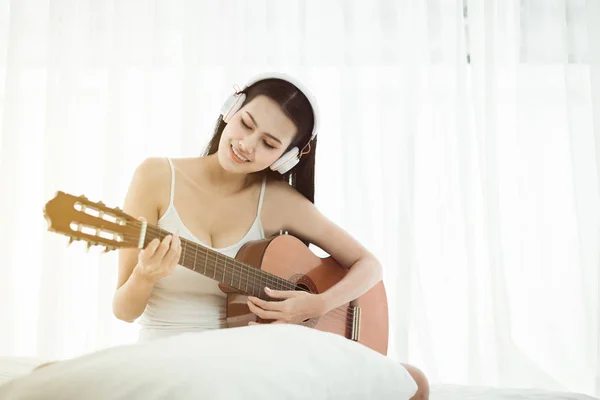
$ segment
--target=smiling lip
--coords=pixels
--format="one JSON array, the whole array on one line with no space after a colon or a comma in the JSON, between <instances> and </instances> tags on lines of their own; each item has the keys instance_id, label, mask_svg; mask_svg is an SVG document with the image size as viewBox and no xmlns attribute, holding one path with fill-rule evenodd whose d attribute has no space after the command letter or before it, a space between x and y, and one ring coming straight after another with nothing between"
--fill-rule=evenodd
<instances>
[{"instance_id":1,"label":"smiling lip","mask_svg":"<svg viewBox=\"0 0 600 400\"><path fill-rule=\"evenodd\" d=\"M233 150L233 146L230 146L229 153L230 156L234 162L239 163L244 163L248 162L238 157ZM236 151L238 151L237 148Z\"/></svg>"}]
</instances>

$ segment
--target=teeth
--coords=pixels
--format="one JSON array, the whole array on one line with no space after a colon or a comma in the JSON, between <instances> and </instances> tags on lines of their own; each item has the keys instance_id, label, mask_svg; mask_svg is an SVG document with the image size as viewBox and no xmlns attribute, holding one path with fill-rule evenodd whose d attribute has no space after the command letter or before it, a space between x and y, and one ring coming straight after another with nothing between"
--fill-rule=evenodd
<instances>
[{"instance_id":1,"label":"teeth","mask_svg":"<svg viewBox=\"0 0 600 400\"><path fill-rule=\"evenodd\" d=\"M238 153L233 145L231 146L234 153L237 157L244 161L249 161L249 160L242 156Z\"/></svg>"}]
</instances>

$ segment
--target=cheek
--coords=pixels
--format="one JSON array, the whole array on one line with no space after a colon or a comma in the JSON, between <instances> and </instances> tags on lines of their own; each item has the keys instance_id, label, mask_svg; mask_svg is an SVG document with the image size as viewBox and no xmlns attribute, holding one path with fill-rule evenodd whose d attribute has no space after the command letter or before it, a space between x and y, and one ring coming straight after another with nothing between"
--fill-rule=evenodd
<instances>
[{"instance_id":1,"label":"cheek","mask_svg":"<svg viewBox=\"0 0 600 400\"><path fill-rule=\"evenodd\" d=\"M283 152L279 150L269 149L264 149L263 152L263 156L262 158L266 164L270 165L271 164L278 160L283 154Z\"/></svg>"},{"instance_id":2,"label":"cheek","mask_svg":"<svg viewBox=\"0 0 600 400\"><path fill-rule=\"evenodd\" d=\"M231 125L227 125L223 131L222 134L221 138L222 140L227 139L231 136L232 130L230 126Z\"/></svg>"},{"instance_id":3,"label":"cheek","mask_svg":"<svg viewBox=\"0 0 600 400\"><path fill-rule=\"evenodd\" d=\"M231 138L237 138L243 136L243 132L244 133L242 129L239 125L239 121L233 120L231 122L226 125L223 131L222 137Z\"/></svg>"},{"instance_id":4,"label":"cheek","mask_svg":"<svg viewBox=\"0 0 600 400\"><path fill-rule=\"evenodd\" d=\"M238 133L236 129L232 129L229 124L223 131L221 137L219 144L219 147L228 150L229 144L230 144L232 140L239 140Z\"/></svg>"}]
</instances>

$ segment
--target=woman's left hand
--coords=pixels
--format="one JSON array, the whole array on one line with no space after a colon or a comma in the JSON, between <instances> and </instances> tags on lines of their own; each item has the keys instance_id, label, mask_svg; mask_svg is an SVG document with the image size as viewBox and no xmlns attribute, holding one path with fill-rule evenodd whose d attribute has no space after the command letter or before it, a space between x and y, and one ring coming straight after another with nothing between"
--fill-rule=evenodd
<instances>
[{"instance_id":1,"label":"woman's left hand","mask_svg":"<svg viewBox=\"0 0 600 400\"><path fill-rule=\"evenodd\" d=\"M275 299L283 299L280 301L266 301L253 296L248 297L248 304L250 311L259 317L266 320L273 320L273 323L299 323L311 318L321 316L325 314L325 305L322 298L318 295L303 291L282 291L265 288L265 293L269 296ZM257 324L257 322L250 322L249 325Z\"/></svg>"}]
</instances>

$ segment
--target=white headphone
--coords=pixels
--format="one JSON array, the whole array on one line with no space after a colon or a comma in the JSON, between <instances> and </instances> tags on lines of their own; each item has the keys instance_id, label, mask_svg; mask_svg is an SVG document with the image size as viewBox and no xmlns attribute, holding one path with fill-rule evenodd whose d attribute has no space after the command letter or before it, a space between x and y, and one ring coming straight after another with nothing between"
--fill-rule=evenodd
<instances>
[{"instance_id":1,"label":"white headphone","mask_svg":"<svg viewBox=\"0 0 600 400\"><path fill-rule=\"evenodd\" d=\"M319 118L318 109L316 100L310 91L300 82L296 79L286 74L274 72L262 74L255 76L247 82L243 90L256 83L262 80L274 78L283 80L292 84L302 92L308 100L312 108L314 118L314 122L311 137L305 147L310 145L310 142L316 137ZM240 109L246 98L246 94L239 89L235 89L234 93L230 95L221 108L221 114L225 123L228 123L234 114ZM284 174L293 168L299 162L302 155L298 147L294 147L283 155L269 167L272 170Z\"/></svg>"}]
</instances>

